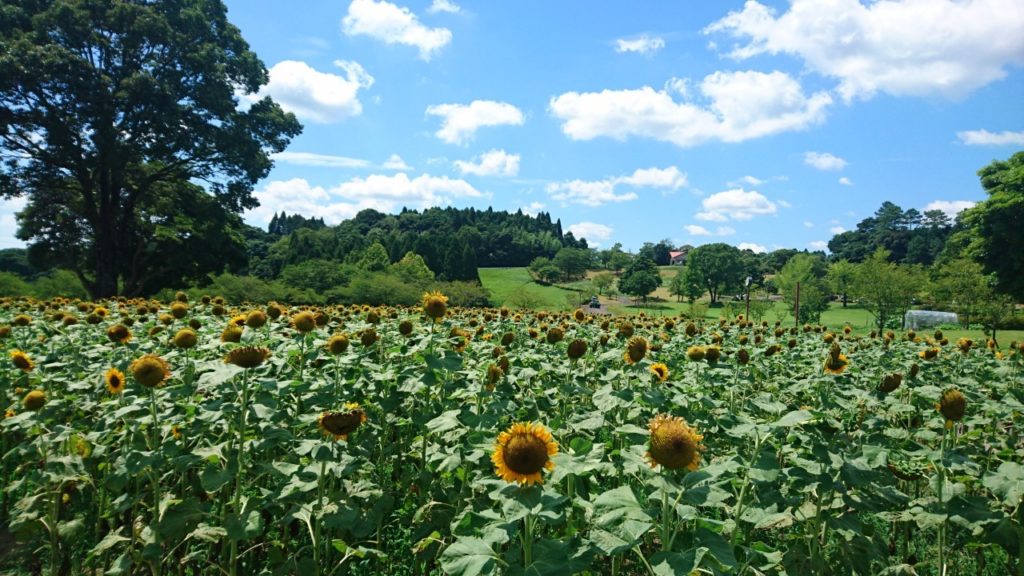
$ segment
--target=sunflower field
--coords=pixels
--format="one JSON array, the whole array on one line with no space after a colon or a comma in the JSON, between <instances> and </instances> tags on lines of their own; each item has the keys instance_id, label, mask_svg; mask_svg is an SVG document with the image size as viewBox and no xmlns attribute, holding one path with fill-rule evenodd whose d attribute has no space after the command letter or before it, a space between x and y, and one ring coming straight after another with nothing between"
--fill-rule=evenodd
<instances>
[{"instance_id":1,"label":"sunflower field","mask_svg":"<svg viewBox=\"0 0 1024 576\"><path fill-rule=\"evenodd\" d=\"M274 303L233 306L218 299L75 301L0 300L0 455L0 574L246 574L456 574L746 574L1008 574L1024 575L1024 360L1017 346L945 340L941 333L854 334L842 327L755 325L739 317L715 322L644 316L605 318L577 314L450 308L443 294L429 293L419 307L290 307Z\"/></svg>"}]
</instances>

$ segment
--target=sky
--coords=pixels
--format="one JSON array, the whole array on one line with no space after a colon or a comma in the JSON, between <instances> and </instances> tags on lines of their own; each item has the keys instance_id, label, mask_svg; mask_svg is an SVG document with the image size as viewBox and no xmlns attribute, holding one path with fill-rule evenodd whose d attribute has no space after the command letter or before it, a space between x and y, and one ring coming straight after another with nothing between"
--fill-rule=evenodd
<instances>
[{"instance_id":1,"label":"sky","mask_svg":"<svg viewBox=\"0 0 1024 576\"><path fill-rule=\"evenodd\" d=\"M299 213L337 223L366 208L395 213L405 207L452 206L547 212L575 234L604 249L620 242L629 251L666 238L676 245L724 242L761 252L782 248L821 250L834 234L853 228L888 199L905 209L942 209L951 215L985 197L976 170L1024 149L1024 3L1020 0L887 0L794 0L790 2L569 1L361 0L226 0L230 18L269 70L269 83L256 95L241 95L240 105L268 94L299 118L305 129L275 161L275 168L253 191L262 206L243 215L248 223L265 227L275 212ZM0 201L0 247L16 246L14 215L24 200Z\"/></svg>"}]
</instances>

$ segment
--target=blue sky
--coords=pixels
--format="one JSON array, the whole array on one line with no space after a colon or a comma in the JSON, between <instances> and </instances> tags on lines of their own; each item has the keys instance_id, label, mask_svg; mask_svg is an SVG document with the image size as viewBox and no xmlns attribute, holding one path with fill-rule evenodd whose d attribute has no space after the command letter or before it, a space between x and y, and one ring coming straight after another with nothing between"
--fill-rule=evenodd
<instances>
[{"instance_id":1,"label":"blue sky","mask_svg":"<svg viewBox=\"0 0 1024 576\"><path fill-rule=\"evenodd\" d=\"M305 127L255 191L263 206L244 215L249 223L263 226L276 211L298 212L336 223L367 207L386 211L442 205L548 212L568 229L605 248L618 241L629 249L664 238L695 245L721 241L762 251L785 247L820 249L835 232L850 229L888 199L907 209L941 208L951 213L984 197L975 171L995 159L1004 159L1024 147L1024 4L1018 0L897 0L863 3L852 0L796 0L792 2L461 2L457 0L331 1L228 0L229 16L271 72L266 92L299 117ZM0 202L0 247L16 245L12 213L19 201Z\"/></svg>"}]
</instances>

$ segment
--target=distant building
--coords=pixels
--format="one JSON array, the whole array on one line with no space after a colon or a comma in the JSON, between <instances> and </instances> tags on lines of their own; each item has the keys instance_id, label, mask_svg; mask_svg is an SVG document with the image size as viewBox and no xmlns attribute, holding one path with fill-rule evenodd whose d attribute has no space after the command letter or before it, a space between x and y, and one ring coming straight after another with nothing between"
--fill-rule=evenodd
<instances>
[{"instance_id":1,"label":"distant building","mask_svg":"<svg viewBox=\"0 0 1024 576\"><path fill-rule=\"evenodd\" d=\"M687 255L687 251L669 251L670 261L670 265L685 265Z\"/></svg>"}]
</instances>

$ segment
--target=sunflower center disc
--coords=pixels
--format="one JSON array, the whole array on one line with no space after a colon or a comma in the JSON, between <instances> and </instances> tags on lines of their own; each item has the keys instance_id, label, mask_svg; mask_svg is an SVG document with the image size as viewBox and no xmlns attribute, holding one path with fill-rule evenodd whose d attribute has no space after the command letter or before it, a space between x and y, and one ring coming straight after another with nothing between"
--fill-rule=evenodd
<instances>
[{"instance_id":1,"label":"sunflower center disc","mask_svg":"<svg viewBox=\"0 0 1024 576\"><path fill-rule=\"evenodd\" d=\"M527 475L539 472L547 462L548 458L547 447L543 441L533 435L525 434L517 434L510 439L504 450L505 463L508 468L519 474Z\"/></svg>"}]
</instances>

